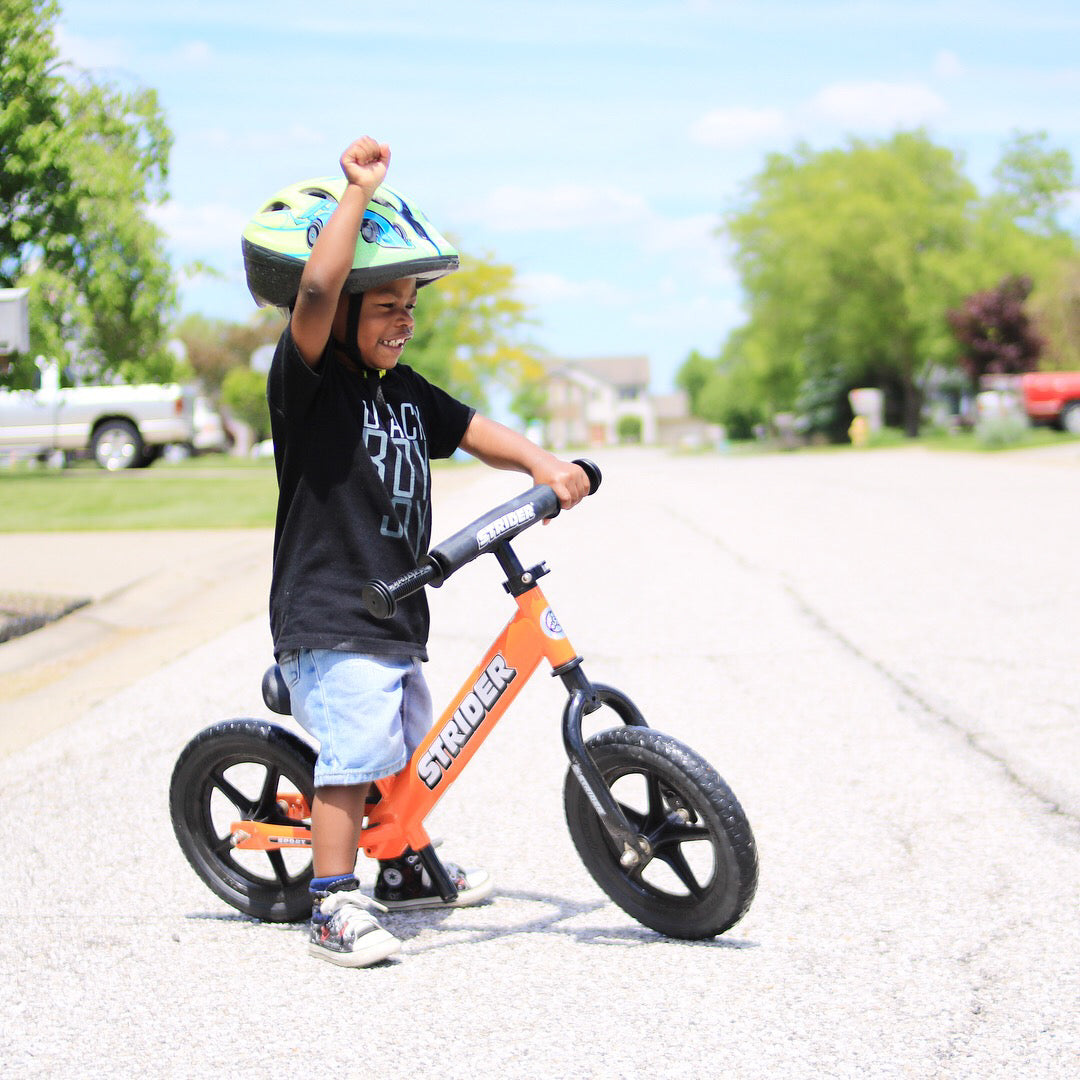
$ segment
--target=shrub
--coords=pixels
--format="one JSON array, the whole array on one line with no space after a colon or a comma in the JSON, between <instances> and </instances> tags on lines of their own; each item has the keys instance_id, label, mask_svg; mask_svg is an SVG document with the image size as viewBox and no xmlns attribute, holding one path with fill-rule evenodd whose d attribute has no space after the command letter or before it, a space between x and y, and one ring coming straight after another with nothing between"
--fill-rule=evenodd
<instances>
[{"instance_id":1,"label":"shrub","mask_svg":"<svg viewBox=\"0 0 1080 1080\"><path fill-rule=\"evenodd\" d=\"M1029 429L1029 424L1024 416L1016 414L1006 414L980 418L975 425L975 434L980 444L989 449L998 449L1017 445L1023 441Z\"/></svg>"},{"instance_id":2,"label":"shrub","mask_svg":"<svg viewBox=\"0 0 1080 1080\"><path fill-rule=\"evenodd\" d=\"M641 417L627 414L618 418L616 425L616 432L619 442L626 443L641 443L643 435L643 423Z\"/></svg>"},{"instance_id":3,"label":"shrub","mask_svg":"<svg viewBox=\"0 0 1080 1080\"><path fill-rule=\"evenodd\" d=\"M269 410L266 398L266 377L246 367L238 367L230 369L223 381L221 396L224 403L238 419L252 428L256 441L267 438L270 430L270 421Z\"/></svg>"}]
</instances>

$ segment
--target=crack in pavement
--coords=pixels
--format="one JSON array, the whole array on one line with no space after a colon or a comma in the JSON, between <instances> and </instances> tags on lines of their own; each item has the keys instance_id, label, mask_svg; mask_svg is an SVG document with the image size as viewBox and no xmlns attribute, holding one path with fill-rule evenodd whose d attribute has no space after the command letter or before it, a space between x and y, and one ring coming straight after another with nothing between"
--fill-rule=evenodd
<instances>
[{"instance_id":1,"label":"crack in pavement","mask_svg":"<svg viewBox=\"0 0 1080 1080\"><path fill-rule=\"evenodd\" d=\"M804 617L823 634L878 674L896 689L900 695L933 721L959 735L970 750L997 766L1008 781L1016 788L1037 801L1045 812L1080 826L1080 816L1067 809L1061 802L1023 777L1007 756L984 745L976 733L946 711L934 705L927 696L894 671L883 661L874 658L849 638L808 601L782 571L772 569L755 562L715 535L703 529L699 523L669 506L664 509L671 518L679 520L686 528L705 538L740 567L755 575L774 579Z\"/></svg>"}]
</instances>

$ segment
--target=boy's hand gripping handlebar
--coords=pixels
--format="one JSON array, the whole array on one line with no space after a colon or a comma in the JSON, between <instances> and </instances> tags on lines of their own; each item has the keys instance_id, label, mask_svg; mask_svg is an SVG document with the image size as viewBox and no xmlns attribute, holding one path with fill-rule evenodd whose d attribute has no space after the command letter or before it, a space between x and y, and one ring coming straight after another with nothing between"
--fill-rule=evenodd
<instances>
[{"instance_id":1,"label":"boy's hand gripping handlebar","mask_svg":"<svg viewBox=\"0 0 1080 1080\"><path fill-rule=\"evenodd\" d=\"M367 611L375 618L386 619L395 613L398 601L429 585L437 588L453 573L482 554L511 539L539 521L556 516L560 511L559 499L550 485L538 485L494 509L434 547L420 559L417 568L389 583L377 580L367 583L362 590L362 600ZM585 459L577 459L573 462L583 469L588 479L591 496L599 488L602 478L600 471L594 463Z\"/></svg>"}]
</instances>

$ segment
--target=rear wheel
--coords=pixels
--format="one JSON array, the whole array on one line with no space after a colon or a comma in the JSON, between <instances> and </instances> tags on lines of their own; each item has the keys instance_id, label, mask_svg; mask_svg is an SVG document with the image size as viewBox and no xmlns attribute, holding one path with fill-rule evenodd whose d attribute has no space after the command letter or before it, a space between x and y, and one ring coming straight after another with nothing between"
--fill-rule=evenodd
<instances>
[{"instance_id":1,"label":"rear wheel","mask_svg":"<svg viewBox=\"0 0 1080 1080\"><path fill-rule=\"evenodd\" d=\"M268 851L236 849L231 842L230 825L236 820L250 820L284 825L311 824L290 816L289 811L303 797L310 808L316 750L294 734L266 721L239 719L222 722L201 732L185 747L174 768L170 788L170 809L177 840L196 873L220 897L239 911L265 921L290 922L308 917L311 905L308 887L312 874L310 846Z\"/></svg>"},{"instance_id":2,"label":"rear wheel","mask_svg":"<svg viewBox=\"0 0 1080 1080\"><path fill-rule=\"evenodd\" d=\"M640 866L629 869L621 864L618 851L572 771L567 774L564 790L566 817L573 842L587 869L604 892L621 908L644 925L671 937L693 939L713 937L732 927L749 909L757 884L757 852L749 824L734 794L709 764L679 741L650 729L627 727L602 732L589 739L586 745L609 789L633 828L648 841L651 854Z\"/></svg>"},{"instance_id":3,"label":"rear wheel","mask_svg":"<svg viewBox=\"0 0 1080 1080\"><path fill-rule=\"evenodd\" d=\"M94 459L100 467L109 471L115 471L137 467L143 462L145 449L143 440L134 424L125 419L107 420L94 432L91 448Z\"/></svg>"}]
</instances>

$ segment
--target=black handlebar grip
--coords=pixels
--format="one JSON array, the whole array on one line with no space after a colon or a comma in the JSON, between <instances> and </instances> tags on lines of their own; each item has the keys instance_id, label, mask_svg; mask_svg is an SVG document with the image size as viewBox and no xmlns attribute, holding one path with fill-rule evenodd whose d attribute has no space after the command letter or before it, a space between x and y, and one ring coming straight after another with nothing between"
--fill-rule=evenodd
<instances>
[{"instance_id":1,"label":"black handlebar grip","mask_svg":"<svg viewBox=\"0 0 1080 1080\"><path fill-rule=\"evenodd\" d=\"M396 612L397 601L418 591L426 585L437 586L458 569L501 541L508 541L539 520L557 515L561 509L554 492L548 485L537 485L528 491L483 516L430 550L420 561L418 568L389 583L378 580L370 581L363 586L361 597L364 607L375 619L388 619ZM602 481L601 472L594 462L587 459L578 459L573 462L583 469L589 482L590 495L596 492Z\"/></svg>"},{"instance_id":2,"label":"black handlebar grip","mask_svg":"<svg viewBox=\"0 0 1080 1080\"><path fill-rule=\"evenodd\" d=\"M363 586L361 596L364 606L370 615L379 620L384 620L392 616L396 610L396 601L390 590L384 582L374 579Z\"/></svg>"},{"instance_id":3,"label":"black handlebar grip","mask_svg":"<svg viewBox=\"0 0 1080 1080\"><path fill-rule=\"evenodd\" d=\"M575 459L573 463L581 467L586 474L590 487L589 495L595 494L602 482L602 475L600 470L596 464L590 460L581 458L583 459Z\"/></svg>"},{"instance_id":4,"label":"black handlebar grip","mask_svg":"<svg viewBox=\"0 0 1080 1080\"><path fill-rule=\"evenodd\" d=\"M361 599L365 608L374 618L384 620L395 614L398 600L417 592L428 584L440 584L442 580L442 573L438 565L425 556L419 567L408 572L396 580L388 584L379 580L368 581L362 588Z\"/></svg>"}]
</instances>

